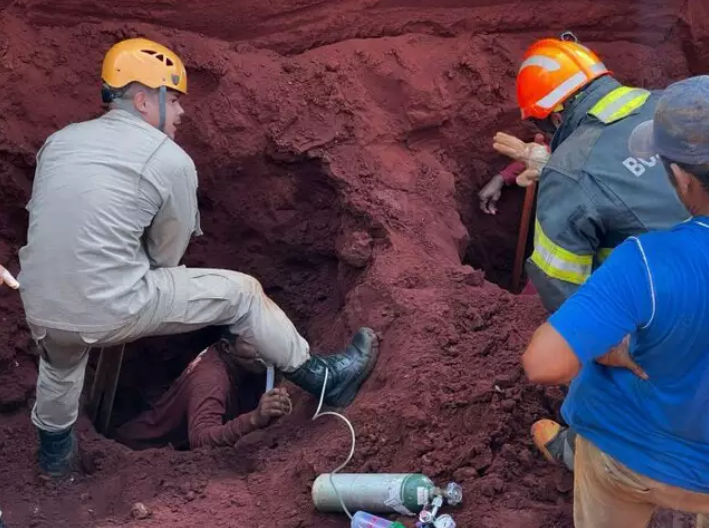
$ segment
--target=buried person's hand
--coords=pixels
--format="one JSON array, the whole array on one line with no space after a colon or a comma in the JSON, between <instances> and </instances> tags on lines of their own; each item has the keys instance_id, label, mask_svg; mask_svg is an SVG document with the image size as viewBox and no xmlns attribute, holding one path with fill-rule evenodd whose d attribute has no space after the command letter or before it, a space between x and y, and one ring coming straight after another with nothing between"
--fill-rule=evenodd
<instances>
[{"instance_id":1,"label":"buried person's hand","mask_svg":"<svg viewBox=\"0 0 709 528\"><path fill-rule=\"evenodd\" d=\"M487 214L493 215L497 213L497 203L501 197L504 180L501 174L497 174L487 183L479 193L478 196L480 203L480 209Z\"/></svg>"},{"instance_id":2,"label":"buried person's hand","mask_svg":"<svg viewBox=\"0 0 709 528\"><path fill-rule=\"evenodd\" d=\"M0 286L5 284L11 288L15 289L19 288L19 284L12 274L5 268L0 265Z\"/></svg>"},{"instance_id":3,"label":"buried person's hand","mask_svg":"<svg viewBox=\"0 0 709 528\"><path fill-rule=\"evenodd\" d=\"M282 388L276 388L264 394L261 398L257 409L252 414L251 418L253 425L259 428L263 428L267 426L274 420L291 412L292 406L289 396L286 390Z\"/></svg>"}]
</instances>

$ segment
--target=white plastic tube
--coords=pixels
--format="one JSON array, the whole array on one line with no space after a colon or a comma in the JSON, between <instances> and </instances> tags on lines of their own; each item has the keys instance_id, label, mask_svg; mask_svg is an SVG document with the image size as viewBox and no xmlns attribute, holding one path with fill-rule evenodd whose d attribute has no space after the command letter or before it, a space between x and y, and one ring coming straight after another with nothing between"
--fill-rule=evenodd
<instances>
[{"instance_id":1,"label":"white plastic tube","mask_svg":"<svg viewBox=\"0 0 709 528\"><path fill-rule=\"evenodd\" d=\"M272 365L267 367L266 380L266 392L273 390L275 381L275 369Z\"/></svg>"}]
</instances>

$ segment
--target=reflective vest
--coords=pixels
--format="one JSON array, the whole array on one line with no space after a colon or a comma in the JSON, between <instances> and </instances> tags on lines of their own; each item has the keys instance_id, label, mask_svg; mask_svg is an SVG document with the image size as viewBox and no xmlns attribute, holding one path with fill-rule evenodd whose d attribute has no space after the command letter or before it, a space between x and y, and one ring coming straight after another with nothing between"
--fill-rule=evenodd
<instances>
[{"instance_id":1,"label":"reflective vest","mask_svg":"<svg viewBox=\"0 0 709 528\"><path fill-rule=\"evenodd\" d=\"M634 158L629 153L627 144L630 134L638 124L652 118L660 93L620 85L613 78L603 79L597 91L604 92L600 95L588 94L583 104L572 111L584 112L580 115L565 116L565 122L576 120L574 129L557 145L540 178L533 253L528 263L531 278L542 296L569 295L606 259L613 249L628 237L648 231L670 227L687 219L689 215L677 197L657 156L647 159ZM538 284L544 280L561 282L565 284Z\"/></svg>"}]
</instances>

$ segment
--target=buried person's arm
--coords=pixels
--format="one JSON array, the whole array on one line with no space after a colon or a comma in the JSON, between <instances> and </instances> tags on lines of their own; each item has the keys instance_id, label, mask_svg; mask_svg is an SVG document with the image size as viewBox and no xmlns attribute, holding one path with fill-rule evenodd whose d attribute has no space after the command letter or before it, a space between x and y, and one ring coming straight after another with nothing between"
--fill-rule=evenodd
<instances>
[{"instance_id":1,"label":"buried person's arm","mask_svg":"<svg viewBox=\"0 0 709 528\"><path fill-rule=\"evenodd\" d=\"M651 320L653 312L652 296L648 275L635 239L629 239L615 250L608 259L535 333L522 358L523 367L530 381L541 384L564 384L570 382L579 372L584 365L593 362L606 366L627 368L644 378L643 371L634 362L628 352L626 336L631 334Z\"/></svg>"},{"instance_id":2,"label":"buried person's arm","mask_svg":"<svg viewBox=\"0 0 709 528\"><path fill-rule=\"evenodd\" d=\"M229 399L236 391L230 385L235 377L227 374L226 369L221 373L211 369L197 369L190 381L188 392L187 425L190 448L232 446L242 437L256 430L267 427L276 419L289 413L292 407L286 389L276 388L261 396L258 406L255 410L242 414L238 414L238 408L229 413ZM236 415L233 419L225 420L227 415ZM235 401L232 405L237 406Z\"/></svg>"},{"instance_id":3,"label":"buried person's arm","mask_svg":"<svg viewBox=\"0 0 709 528\"><path fill-rule=\"evenodd\" d=\"M501 197L503 188L516 184L522 187L527 187L537 180L541 171L549 156L549 150L543 134L536 134L533 143L527 144L515 137L504 133L497 133L492 146L499 152L515 160L490 179L478 194L480 208L484 213L493 215L497 214L497 204ZM534 151L529 147L534 144L541 145L545 152L540 158L538 151ZM528 158L535 152L536 159L532 160Z\"/></svg>"},{"instance_id":4,"label":"buried person's arm","mask_svg":"<svg viewBox=\"0 0 709 528\"><path fill-rule=\"evenodd\" d=\"M145 411L116 429L113 438L135 450L171 445L177 449L224 446L233 445L244 435L268 425L276 418L290 412L290 401L284 389L277 389L261 396L265 384L248 379L249 374L242 371L233 363L228 364L213 345L194 359L166 392ZM252 409L259 396L261 401L255 411L239 414L246 407ZM245 407L239 408L241 401L245 401Z\"/></svg>"},{"instance_id":5,"label":"buried person's arm","mask_svg":"<svg viewBox=\"0 0 709 528\"><path fill-rule=\"evenodd\" d=\"M4 267L0 264L0 286L6 285L13 289L19 289L19 284L13 275Z\"/></svg>"}]
</instances>

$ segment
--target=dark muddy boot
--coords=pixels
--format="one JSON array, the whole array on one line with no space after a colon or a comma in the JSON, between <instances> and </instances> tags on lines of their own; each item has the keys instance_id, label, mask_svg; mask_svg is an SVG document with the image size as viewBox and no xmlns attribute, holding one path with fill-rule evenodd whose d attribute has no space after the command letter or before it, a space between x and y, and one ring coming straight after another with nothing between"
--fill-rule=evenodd
<instances>
[{"instance_id":1,"label":"dark muddy boot","mask_svg":"<svg viewBox=\"0 0 709 528\"><path fill-rule=\"evenodd\" d=\"M39 456L39 465L42 473L55 479L60 479L67 476L78 468L78 444L73 426L59 432L49 432L38 429L40 443Z\"/></svg>"},{"instance_id":2,"label":"dark muddy boot","mask_svg":"<svg viewBox=\"0 0 709 528\"><path fill-rule=\"evenodd\" d=\"M325 392L324 402L329 406L336 407L346 407L353 401L360 387L370 374L375 366L378 356L378 339L374 331L368 328L361 328L354 336L352 340L343 353L336 354L329 356L313 356L304 364L295 371L284 374L286 378L306 391L317 397L321 395L326 372L328 372L327 385Z\"/></svg>"},{"instance_id":3,"label":"dark muddy boot","mask_svg":"<svg viewBox=\"0 0 709 528\"><path fill-rule=\"evenodd\" d=\"M531 432L535 444L546 459L555 464L562 463L571 471L574 471L575 442L577 434L573 429L562 426L556 422L546 419L535 422L532 426Z\"/></svg>"}]
</instances>

